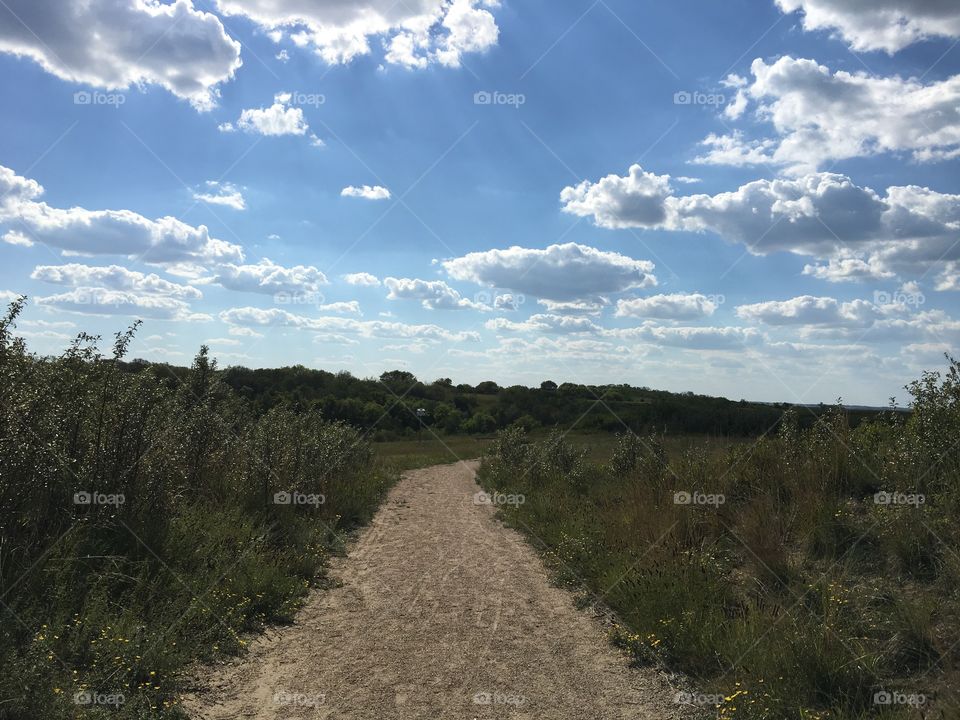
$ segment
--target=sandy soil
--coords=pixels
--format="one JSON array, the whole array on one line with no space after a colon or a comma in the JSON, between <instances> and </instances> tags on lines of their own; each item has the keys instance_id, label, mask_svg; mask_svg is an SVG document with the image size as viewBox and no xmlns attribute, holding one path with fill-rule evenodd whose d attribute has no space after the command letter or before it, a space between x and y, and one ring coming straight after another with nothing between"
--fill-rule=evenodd
<instances>
[{"instance_id":1,"label":"sandy soil","mask_svg":"<svg viewBox=\"0 0 960 720\"><path fill-rule=\"evenodd\" d=\"M663 720L682 717L673 690L662 675L653 669L635 670L606 640L603 627L593 613L575 610L570 593L551 585L541 561L522 536L498 523L490 506L475 503L474 463L458 463L409 472L398 485L347 557L336 562L331 572L343 585L314 593L292 625L259 637L247 655L231 664L208 669L197 681L198 691L184 697L185 708L198 720L307 718L404 719L418 718L605 719L635 718Z\"/></svg>"}]
</instances>

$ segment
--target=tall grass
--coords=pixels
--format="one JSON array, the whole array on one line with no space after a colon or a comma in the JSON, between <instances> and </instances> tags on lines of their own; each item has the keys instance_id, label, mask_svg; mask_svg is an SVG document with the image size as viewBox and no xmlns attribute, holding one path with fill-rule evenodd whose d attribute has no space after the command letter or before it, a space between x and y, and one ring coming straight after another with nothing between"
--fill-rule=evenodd
<instances>
[{"instance_id":1,"label":"tall grass","mask_svg":"<svg viewBox=\"0 0 960 720\"><path fill-rule=\"evenodd\" d=\"M342 545L345 532L370 518L389 482L356 429L277 407L259 418L222 380L203 347L185 379L157 374L149 367L131 373L120 366L136 328L117 335L110 353L102 354L96 338L81 334L59 358L36 358L12 332L24 301L14 303L0 322L0 650L0 718L23 720L76 717L148 718L183 716L175 701L184 668L193 661L242 651L244 632L290 618L309 587L322 579L325 560Z\"/></svg>"},{"instance_id":2,"label":"tall grass","mask_svg":"<svg viewBox=\"0 0 960 720\"><path fill-rule=\"evenodd\" d=\"M832 409L804 431L794 411L786 414L776 435L720 451L693 449L670 455L660 437L622 436L608 464L589 463L559 434L544 442L531 442L520 428L503 431L482 461L481 482L487 490L524 495L526 503L502 508L502 516L544 549L558 580L586 592L585 600L610 606L618 619L611 638L641 663L658 663L689 676L697 691L680 698L700 705L706 716L747 720L848 720L881 717L960 718L957 663L960 658L960 472L960 365L954 362L945 376L926 374L911 386L913 414L891 413L851 430L841 407Z\"/></svg>"}]
</instances>

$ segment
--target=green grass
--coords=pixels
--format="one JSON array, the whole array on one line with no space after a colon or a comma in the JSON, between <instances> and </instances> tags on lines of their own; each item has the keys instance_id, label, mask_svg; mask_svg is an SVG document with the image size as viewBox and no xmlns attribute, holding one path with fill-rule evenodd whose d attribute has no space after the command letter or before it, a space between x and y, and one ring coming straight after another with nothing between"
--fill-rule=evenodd
<instances>
[{"instance_id":1,"label":"green grass","mask_svg":"<svg viewBox=\"0 0 960 720\"><path fill-rule=\"evenodd\" d=\"M373 444L375 454L385 465L400 472L434 465L479 458L493 439L492 437L454 436L435 436L428 432L424 432L422 441L410 440L377 442Z\"/></svg>"},{"instance_id":2,"label":"green grass","mask_svg":"<svg viewBox=\"0 0 960 720\"><path fill-rule=\"evenodd\" d=\"M913 386L917 410L909 420L891 415L851 430L839 408L825 414L811 430L800 430L789 416L776 435L752 444L697 438L621 437L613 448L599 438L555 435L537 441L517 429L503 432L484 457L479 478L486 490L525 496L523 505L501 508L501 518L529 535L561 583L612 609L620 619L610 638L641 663L656 663L687 675L700 691L720 697L716 707L701 708L712 717L740 720L865 720L869 718L960 718L956 679L960 662L960 522L960 453L953 444L960 428L960 387L953 372L944 382ZM924 494L925 505L895 507L875 503L874 494L881 490ZM883 691L926 697L923 707L876 704L875 695ZM724 495L722 503L700 506L675 503L676 492Z\"/></svg>"}]
</instances>

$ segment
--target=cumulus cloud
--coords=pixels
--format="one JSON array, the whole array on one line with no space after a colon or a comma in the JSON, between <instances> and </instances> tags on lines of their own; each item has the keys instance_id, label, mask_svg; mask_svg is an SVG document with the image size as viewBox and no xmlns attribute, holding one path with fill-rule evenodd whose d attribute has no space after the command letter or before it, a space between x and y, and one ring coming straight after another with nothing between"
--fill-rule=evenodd
<instances>
[{"instance_id":1,"label":"cumulus cloud","mask_svg":"<svg viewBox=\"0 0 960 720\"><path fill-rule=\"evenodd\" d=\"M210 204L226 206L236 210L242 210L246 209L246 205L244 197L240 189L229 183L221 183L217 181L207 181L205 184L205 190L193 192L193 199Z\"/></svg>"},{"instance_id":2,"label":"cumulus cloud","mask_svg":"<svg viewBox=\"0 0 960 720\"><path fill-rule=\"evenodd\" d=\"M241 65L240 43L229 37L217 15L195 9L191 0L178 0L172 3L148 2L144 0L61 0L53 10L49 4L32 0L7 0L0 4L0 51L31 59L50 73L64 80L113 90L152 84L159 85L203 111L213 107L219 95L218 85L230 79Z\"/></svg>"},{"instance_id":3,"label":"cumulus cloud","mask_svg":"<svg viewBox=\"0 0 960 720\"><path fill-rule=\"evenodd\" d=\"M729 242L744 244L755 255L784 251L828 261L827 265L810 265L805 273L831 280L917 276L937 270L938 289L953 289L960 261L960 195L946 194L919 186L892 186L882 195L868 187L859 186L848 177L834 173L812 173L801 177L752 181L732 191L715 194L671 195L663 199L663 221L651 223L629 211L629 198L622 201L623 213L617 214L605 200L600 182L585 189L594 199L590 208L579 204L562 208L576 214L592 213L595 224L610 228L631 227L716 233Z\"/></svg>"},{"instance_id":4,"label":"cumulus cloud","mask_svg":"<svg viewBox=\"0 0 960 720\"><path fill-rule=\"evenodd\" d=\"M460 65L463 54L483 51L495 45L500 31L490 10L498 6L498 0L416 0L398 3L391 0L346 1L342 0L216 0L220 11L228 15L243 15L267 30L274 41L280 43L287 35L295 46L312 48L326 62L332 64L344 63L371 52L371 39L379 37L385 49L384 61L410 68L423 68L432 63L455 67Z\"/></svg>"},{"instance_id":5,"label":"cumulus cloud","mask_svg":"<svg viewBox=\"0 0 960 720\"><path fill-rule=\"evenodd\" d=\"M128 315L162 320L191 321L206 321L212 319L209 315L192 312L188 304L176 298L153 295L142 295L132 292L112 290L92 287L80 287L65 293L36 298L36 304L41 307L81 314L102 315Z\"/></svg>"},{"instance_id":6,"label":"cumulus cloud","mask_svg":"<svg viewBox=\"0 0 960 720\"><path fill-rule=\"evenodd\" d=\"M775 0L783 12L802 11L804 30L835 30L853 49L862 51L881 50L892 53L916 42L932 37L960 37L960 7L955 3L938 0L873 0L866 6L859 0Z\"/></svg>"},{"instance_id":7,"label":"cumulus cloud","mask_svg":"<svg viewBox=\"0 0 960 720\"><path fill-rule=\"evenodd\" d=\"M420 300L422 305L426 309L472 309L484 311L490 310L489 306L462 297L460 293L442 281L428 281L417 279L386 277L383 282L389 291L387 298L391 300L404 299L413 299Z\"/></svg>"},{"instance_id":8,"label":"cumulus cloud","mask_svg":"<svg viewBox=\"0 0 960 720\"><path fill-rule=\"evenodd\" d=\"M0 166L0 226L9 226L33 242L39 242L74 254L87 255L109 254L136 257L150 264L196 263L207 264L242 261L243 253L239 246L211 237L206 226L192 226L170 216L151 220L131 210L88 210L80 207L56 208L38 200L45 190L35 181L21 177L8 168Z\"/></svg>"},{"instance_id":9,"label":"cumulus cloud","mask_svg":"<svg viewBox=\"0 0 960 720\"><path fill-rule=\"evenodd\" d=\"M288 135L303 136L308 132L309 126L305 120L302 108L290 106L290 102L292 97L290 93L280 93L274 96L274 103L268 107L252 108L244 109L236 123L223 123L218 128L223 132L231 132L238 129L253 134L257 134L265 136L279 136Z\"/></svg>"},{"instance_id":10,"label":"cumulus cloud","mask_svg":"<svg viewBox=\"0 0 960 720\"><path fill-rule=\"evenodd\" d=\"M320 312L329 312L348 315L362 315L361 309L358 301L340 301L318 305L316 309Z\"/></svg>"},{"instance_id":11,"label":"cumulus cloud","mask_svg":"<svg viewBox=\"0 0 960 720\"><path fill-rule=\"evenodd\" d=\"M146 274L115 265L105 266L94 266L72 263L58 266L37 266L30 275L31 279L76 287L100 287L111 290L126 291L136 293L166 296L183 300L196 300L202 298L202 293L194 287L171 282L152 273Z\"/></svg>"},{"instance_id":12,"label":"cumulus cloud","mask_svg":"<svg viewBox=\"0 0 960 720\"><path fill-rule=\"evenodd\" d=\"M629 168L627 176L623 177L611 174L595 182L584 181L577 185L564 188L560 196L564 211L579 216L592 216L598 225L611 228L638 226L657 226L666 220L665 201L672 193L669 175L657 175L646 171L637 163Z\"/></svg>"},{"instance_id":13,"label":"cumulus cloud","mask_svg":"<svg viewBox=\"0 0 960 720\"><path fill-rule=\"evenodd\" d=\"M738 306L736 312L739 317L772 325L815 325L855 327L868 327L880 316L880 311L873 303L863 300L854 300L850 302L842 302L830 297L817 297L806 295L783 301L769 301Z\"/></svg>"},{"instance_id":14,"label":"cumulus cloud","mask_svg":"<svg viewBox=\"0 0 960 720\"><path fill-rule=\"evenodd\" d=\"M306 317L275 308L266 310L250 307L228 309L220 313L218 318L229 324L244 327L257 327L276 326L298 328L319 332L356 334L365 337L388 338L418 338L428 340L461 342L468 341L479 341L478 333L470 331L451 331L433 324L406 324L397 322L377 321L363 321L354 319L337 317Z\"/></svg>"},{"instance_id":15,"label":"cumulus cloud","mask_svg":"<svg viewBox=\"0 0 960 720\"><path fill-rule=\"evenodd\" d=\"M500 317L485 322L485 328L496 331L519 332L537 332L559 334L576 334L580 333L597 334L602 332L603 328L588 318L568 315L545 314L532 314L526 321L516 322Z\"/></svg>"},{"instance_id":16,"label":"cumulus cloud","mask_svg":"<svg viewBox=\"0 0 960 720\"><path fill-rule=\"evenodd\" d=\"M363 272L359 272L357 273L350 273L343 275L344 281L351 285L373 287L380 286L380 280L375 276L369 273Z\"/></svg>"},{"instance_id":17,"label":"cumulus cloud","mask_svg":"<svg viewBox=\"0 0 960 720\"><path fill-rule=\"evenodd\" d=\"M264 258L257 263L244 265L226 264L220 267L213 280L228 289L237 291L263 293L272 295L282 293L297 295L314 294L319 292L320 287L328 282L326 276L314 266L299 266L287 267L273 263L270 259Z\"/></svg>"},{"instance_id":18,"label":"cumulus cloud","mask_svg":"<svg viewBox=\"0 0 960 720\"><path fill-rule=\"evenodd\" d=\"M557 314L590 315L599 315L609 303L605 298L601 298L596 301L571 301L563 302L541 299L536 301L546 309L548 313Z\"/></svg>"},{"instance_id":19,"label":"cumulus cloud","mask_svg":"<svg viewBox=\"0 0 960 720\"><path fill-rule=\"evenodd\" d=\"M624 299L619 300L616 307L615 316L621 317L650 318L676 320L686 320L703 318L712 315L718 307L717 300L698 293L692 294L662 294L642 298Z\"/></svg>"},{"instance_id":20,"label":"cumulus cloud","mask_svg":"<svg viewBox=\"0 0 960 720\"><path fill-rule=\"evenodd\" d=\"M711 135L703 142L708 151L695 160L700 163L739 165L767 163L782 166L793 175L813 171L826 162L893 152L909 152L914 160L923 162L960 157L960 75L926 83L921 80L871 75L865 72L833 71L813 60L783 56L771 65L758 58L751 65L752 83L739 92L755 104L757 117L772 124L778 137L749 141L737 132L721 136Z\"/></svg>"},{"instance_id":21,"label":"cumulus cloud","mask_svg":"<svg viewBox=\"0 0 960 720\"><path fill-rule=\"evenodd\" d=\"M695 350L740 350L747 346L757 345L764 339L760 332L753 328L710 326L691 327L687 326L663 326L651 324L646 324L638 327L605 331L607 335L628 339L640 340L658 345Z\"/></svg>"},{"instance_id":22,"label":"cumulus cloud","mask_svg":"<svg viewBox=\"0 0 960 720\"><path fill-rule=\"evenodd\" d=\"M360 198L370 200L378 200L389 199L391 196L389 189L379 186L362 185L364 186L348 186L343 188L340 194L344 197Z\"/></svg>"},{"instance_id":23,"label":"cumulus cloud","mask_svg":"<svg viewBox=\"0 0 960 720\"><path fill-rule=\"evenodd\" d=\"M645 260L636 260L618 253L601 251L593 247L572 243L550 245L545 250L517 247L470 253L462 257L442 261L442 266L452 278L491 287L504 288L526 295L560 302L593 299L600 295L656 285L653 263Z\"/></svg>"}]
</instances>

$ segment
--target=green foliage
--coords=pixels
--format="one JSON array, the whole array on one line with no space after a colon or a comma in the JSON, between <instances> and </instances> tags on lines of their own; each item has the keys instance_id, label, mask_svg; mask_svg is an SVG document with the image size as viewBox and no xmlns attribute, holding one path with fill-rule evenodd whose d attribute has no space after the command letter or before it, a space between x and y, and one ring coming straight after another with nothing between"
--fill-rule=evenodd
<instances>
[{"instance_id":1,"label":"green foliage","mask_svg":"<svg viewBox=\"0 0 960 720\"><path fill-rule=\"evenodd\" d=\"M242 651L242 633L289 620L310 586L322 578L325 559L342 548L345 532L368 520L386 489L390 478L380 470L369 445L354 427L278 405L261 415L226 382L203 347L188 371L173 374L158 366L131 371L122 361L136 327L116 336L111 355L101 355L96 338L81 334L59 358L37 358L10 334L23 303L17 300L0 323L0 499L0 718L23 720L76 717L182 717L174 701L182 668L192 661ZM121 705L78 706L73 699L82 692L125 698ZM276 493L291 493L314 502L277 504Z\"/></svg>"},{"instance_id":2,"label":"green foliage","mask_svg":"<svg viewBox=\"0 0 960 720\"><path fill-rule=\"evenodd\" d=\"M532 536L561 582L586 592L587 602L603 602L619 618L610 638L642 663L654 662L689 675L703 692L718 695L717 707L703 708L708 715L741 720L780 720L955 717L959 706L950 690L960 657L960 600L956 592L960 562L960 524L956 521L960 492L960 365L954 362L946 375L927 374L911 386L913 413L889 412L855 426L841 407L825 408L806 423L799 408L786 412L776 432L756 441L714 450L694 445L668 454L661 436L620 435L606 466L588 464L559 433L535 444L517 427L500 433L484 457L479 478L485 489L524 495L525 503L500 509L502 518ZM876 704L875 694L883 690L926 696L923 707ZM690 501L696 494L715 503Z\"/></svg>"}]
</instances>

